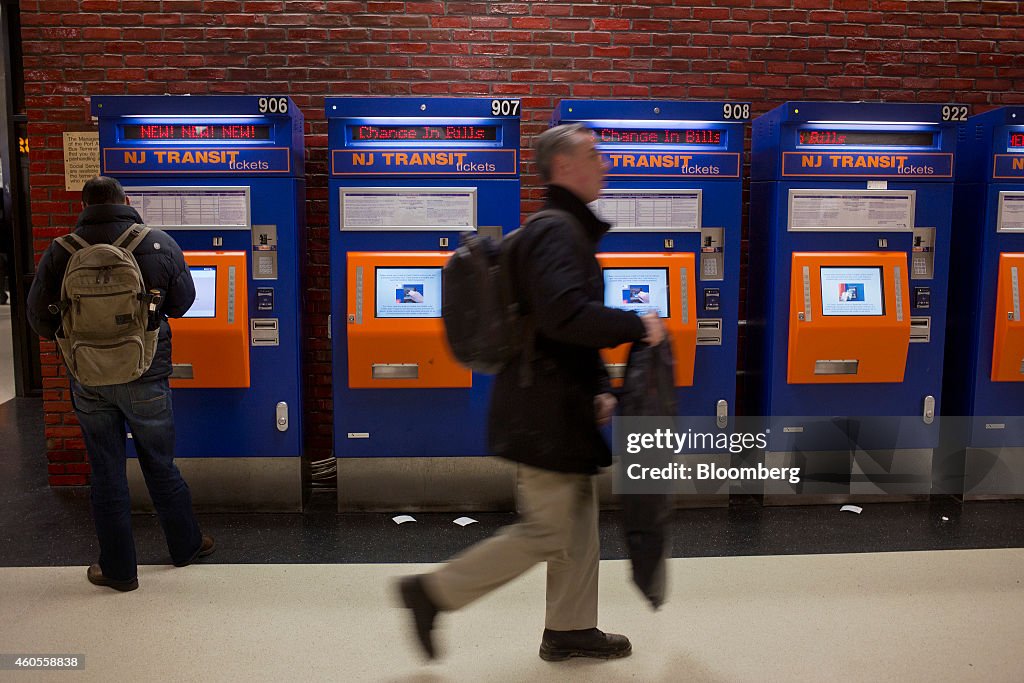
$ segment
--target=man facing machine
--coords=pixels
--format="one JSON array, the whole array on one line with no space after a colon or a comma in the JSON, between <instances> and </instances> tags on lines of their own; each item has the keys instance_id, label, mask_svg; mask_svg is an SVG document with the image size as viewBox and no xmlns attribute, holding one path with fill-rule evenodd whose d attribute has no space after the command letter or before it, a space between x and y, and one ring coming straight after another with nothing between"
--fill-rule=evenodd
<instances>
[{"instance_id":1,"label":"man facing machine","mask_svg":"<svg viewBox=\"0 0 1024 683\"><path fill-rule=\"evenodd\" d=\"M517 497L521 520L460 554L434 573L404 578L398 585L404 605L412 610L417 636L428 657L437 656L431 632L438 612L456 610L529 570L536 562L547 561L547 596L545 626L540 651L541 659L557 661L579 656L608 659L629 656L632 646L625 636L604 633L597 628L599 547L596 473L612 463L611 452L599 429L610 421L617 405L598 349L635 341L657 344L664 339L664 328L656 312L643 315L604 306L603 277L595 256L597 244L611 226L592 214L587 205L599 197L607 170L590 132L579 124L552 127L536 138L536 162L547 193L543 214L529 221L514 253L512 275L522 312L536 325L536 340L498 374L491 399L488 446L496 455L517 462Z\"/></svg>"},{"instance_id":2,"label":"man facing machine","mask_svg":"<svg viewBox=\"0 0 1024 683\"><path fill-rule=\"evenodd\" d=\"M164 231L146 228L116 179L97 175L85 183L82 193L83 209L73 234L53 242L42 256L28 296L28 321L41 337L58 340L69 372L73 405L82 431L91 468L91 503L100 549L99 563L90 566L86 576L91 583L124 592L138 589L136 554L131 525L131 507L126 471L126 422L131 431L140 464L175 566L183 567L215 551L214 538L202 534L192 507L191 491L174 463L175 428L168 378L171 373L171 338L167 318L184 316L195 299L194 284L178 244ZM118 283L128 270L139 272L148 304L146 345L153 334L155 342L126 376L124 359L113 356L122 344L96 343L96 339L122 333L133 321L131 310L144 296ZM101 248L99 244L123 248L125 263L97 266L85 261L87 253ZM69 318L93 333L92 342L70 343L76 331L68 327ZM68 280L96 289L99 293L72 294ZM108 351L85 354L88 347ZM72 307L78 318L63 315ZM118 295L128 295L128 308Z\"/></svg>"}]
</instances>

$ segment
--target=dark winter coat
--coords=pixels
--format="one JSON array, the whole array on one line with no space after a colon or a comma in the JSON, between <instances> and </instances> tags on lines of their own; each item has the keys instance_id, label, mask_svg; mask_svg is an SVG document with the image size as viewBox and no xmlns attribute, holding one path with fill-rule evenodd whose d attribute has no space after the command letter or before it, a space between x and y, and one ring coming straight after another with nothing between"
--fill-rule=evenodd
<instances>
[{"instance_id":1,"label":"dark winter coat","mask_svg":"<svg viewBox=\"0 0 1024 683\"><path fill-rule=\"evenodd\" d=\"M525 226L522 240L517 244L514 279L521 306L535 323L537 331L530 366L533 381L523 387L520 359L510 363L496 377L489 416L489 446L497 456L552 471L589 474L611 464L611 452L596 423L594 396L609 389L608 378L598 349L638 340L645 336L644 324L635 313L603 306L603 277L595 255L598 242L611 226L598 219L581 200L562 187L550 186L544 208L571 212L583 230L555 216L545 216Z\"/></svg>"},{"instance_id":2,"label":"dark winter coat","mask_svg":"<svg viewBox=\"0 0 1024 683\"><path fill-rule=\"evenodd\" d=\"M168 377L171 372L171 333L166 317L180 317L186 313L195 299L194 283L179 246L167 233L153 228L134 252L147 289L159 289L163 298L159 310L160 329L157 348L152 364L140 380L144 381ZM62 280L71 256L67 250L54 243L49 246L40 261L28 297L28 316L30 324L37 334L48 339L54 339L60 326L60 316L49 312L48 306L60 301ZM132 206L117 204L103 204L86 207L80 215L74 232L91 244L112 243L126 230L134 224L144 222Z\"/></svg>"}]
</instances>

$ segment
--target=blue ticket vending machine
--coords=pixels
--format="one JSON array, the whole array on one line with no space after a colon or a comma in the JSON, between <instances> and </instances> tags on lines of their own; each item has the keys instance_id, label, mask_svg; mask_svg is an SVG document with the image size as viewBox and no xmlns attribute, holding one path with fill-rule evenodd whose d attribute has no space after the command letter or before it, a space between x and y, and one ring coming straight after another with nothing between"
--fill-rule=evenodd
<instances>
[{"instance_id":1,"label":"blue ticket vending machine","mask_svg":"<svg viewBox=\"0 0 1024 683\"><path fill-rule=\"evenodd\" d=\"M606 188L593 207L596 213L613 226L598 248L606 286L606 304L641 311L647 304L631 304L626 293L638 289L655 304L672 336L679 414L691 419L686 426L704 433L724 432L733 426L735 411L742 200L742 156L750 103L661 101L594 101L562 100L553 117L553 125L579 122L590 128L608 168ZM728 494L727 482L685 481L679 491L690 494ZM603 353L611 378L622 378L628 350L626 346ZM688 456L688 460L729 466L729 452Z\"/></svg>"},{"instance_id":2,"label":"blue ticket vending machine","mask_svg":"<svg viewBox=\"0 0 1024 683\"><path fill-rule=\"evenodd\" d=\"M949 462L941 464L947 492L969 497L1024 496L1024 325L1021 321L1020 291L1024 276L1024 107L1004 107L975 116L960 124L954 213L953 252L957 257L952 261L949 321L950 332L947 346L943 412L949 422Z\"/></svg>"},{"instance_id":3,"label":"blue ticket vending machine","mask_svg":"<svg viewBox=\"0 0 1024 683\"><path fill-rule=\"evenodd\" d=\"M302 509L302 444L301 281L304 250L304 119L288 97L226 96L113 96L92 98L92 114L99 119L101 173L117 178L147 225L168 231L180 245L197 287L196 301L185 318L171 320L174 371L171 379L177 435L177 461L192 490L196 507L280 510ZM129 469L133 494L145 496L138 464L133 458ZM139 506L149 505L148 497L136 501Z\"/></svg>"},{"instance_id":4,"label":"blue ticket vending machine","mask_svg":"<svg viewBox=\"0 0 1024 683\"><path fill-rule=\"evenodd\" d=\"M956 121L966 117L966 107L945 105L812 102L789 102L754 120L752 158L748 368L752 381L750 414L767 416L770 431L765 464L801 467L801 484L766 483L766 502L794 502L788 495L772 501L772 494L876 494L927 495L931 490L932 454L939 441L938 422L946 317Z\"/></svg>"},{"instance_id":5,"label":"blue ticket vending machine","mask_svg":"<svg viewBox=\"0 0 1024 683\"><path fill-rule=\"evenodd\" d=\"M520 101L513 99L451 98L339 98L326 100L329 146L331 325L334 383L334 448L338 466L338 509L395 508L509 508L513 500L513 470L507 462L485 456L490 377L473 374L456 362L447 346L441 314L441 269L464 231L476 231L498 238L520 225L519 143Z\"/></svg>"}]
</instances>

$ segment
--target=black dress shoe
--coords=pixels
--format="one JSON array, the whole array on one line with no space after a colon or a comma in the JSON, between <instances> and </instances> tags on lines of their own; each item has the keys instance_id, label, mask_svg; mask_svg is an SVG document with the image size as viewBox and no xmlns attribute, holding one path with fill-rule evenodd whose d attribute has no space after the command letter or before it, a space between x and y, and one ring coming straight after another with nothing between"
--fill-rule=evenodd
<instances>
[{"instance_id":1,"label":"black dress shoe","mask_svg":"<svg viewBox=\"0 0 1024 683\"><path fill-rule=\"evenodd\" d=\"M179 567L185 567L195 562L198 558L205 557L213 553L216 548L216 544L212 536L202 535L201 544L199 548L188 561L181 563L174 563L174 566Z\"/></svg>"},{"instance_id":2,"label":"black dress shoe","mask_svg":"<svg viewBox=\"0 0 1024 683\"><path fill-rule=\"evenodd\" d=\"M574 657L587 657L603 659L612 659L626 657L631 654L631 643L624 635L605 633L596 628L580 630L560 631L545 629L539 654L544 661L561 661Z\"/></svg>"},{"instance_id":3,"label":"black dress shoe","mask_svg":"<svg viewBox=\"0 0 1024 683\"><path fill-rule=\"evenodd\" d=\"M403 605L412 611L414 622L414 628L419 642L424 652L428 658L433 659L437 656L432 637L433 625L439 610L424 590L422 576L403 577L397 585Z\"/></svg>"},{"instance_id":4,"label":"black dress shoe","mask_svg":"<svg viewBox=\"0 0 1024 683\"><path fill-rule=\"evenodd\" d=\"M135 590L139 586L137 577L129 580L116 580L105 577L99 564L91 564L87 571L87 577L90 583L95 585L109 587L119 591L126 592Z\"/></svg>"}]
</instances>

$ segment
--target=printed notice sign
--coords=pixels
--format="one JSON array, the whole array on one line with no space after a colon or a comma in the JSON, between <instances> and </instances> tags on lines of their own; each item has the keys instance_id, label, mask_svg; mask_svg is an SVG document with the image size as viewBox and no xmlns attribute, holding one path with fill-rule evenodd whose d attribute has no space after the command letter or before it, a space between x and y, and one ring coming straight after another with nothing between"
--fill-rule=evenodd
<instances>
[{"instance_id":1,"label":"printed notice sign","mask_svg":"<svg viewBox=\"0 0 1024 683\"><path fill-rule=\"evenodd\" d=\"M1004 191L1000 193L999 202L997 232L1024 232L1024 192L1014 192Z\"/></svg>"},{"instance_id":2,"label":"printed notice sign","mask_svg":"<svg viewBox=\"0 0 1024 683\"><path fill-rule=\"evenodd\" d=\"M701 228L701 190L629 191L605 190L599 199L590 205L602 219L612 224L612 231L690 231L699 232Z\"/></svg>"},{"instance_id":3,"label":"printed notice sign","mask_svg":"<svg viewBox=\"0 0 1024 683\"><path fill-rule=\"evenodd\" d=\"M859 230L878 231L910 231L914 229L915 192L902 190L849 190L841 191L789 190L789 230L824 231L834 230L841 231Z\"/></svg>"},{"instance_id":4,"label":"printed notice sign","mask_svg":"<svg viewBox=\"0 0 1024 683\"><path fill-rule=\"evenodd\" d=\"M65 175L65 189L70 192L80 192L86 181L100 174L99 147L99 132L63 132L63 148Z\"/></svg>"},{"instance_id":5,"label":"printed notice sign","mask_svg":"<svg viewBox=\"0 0 1024 683\"><path fill-rule=\"evenodd\" d=\"M140 214L146 224L152 227L178 229L230 229L241 230L250 228L250 217L248 187L125 187L126 192L132 205Z\"/></svg>"},{"instance_id":6,"label":"printed notice sign","mask_svg":"<svg viewBox=\"0 0 1024 683\"><path fill-rule=\"evenodd\" d=\"M341 216L340 229L352 231L405 230L471 230L476 228L476 188L341 188L340 192Z\"/></svg>"}]
</instances>

